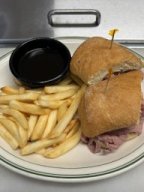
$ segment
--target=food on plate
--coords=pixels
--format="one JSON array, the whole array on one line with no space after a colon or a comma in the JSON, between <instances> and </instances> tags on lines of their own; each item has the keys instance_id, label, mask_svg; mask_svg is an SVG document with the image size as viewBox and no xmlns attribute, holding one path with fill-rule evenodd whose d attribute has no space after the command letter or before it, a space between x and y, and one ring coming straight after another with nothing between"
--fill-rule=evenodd
<instances>
[{"instance_id":1,"label":"food on plate","mask_svg":"<svg viewBox=\"0 0 144 192\"><path fill-rule=\"evenodd\" d=\"M140 134L142 130L144 113L144 108L141 87L142 76L142 72L138 71L133 71L131 72L127 72L110 79L106 92L105 91L105 87L107 83L107 80L102 81L95 85L91 85L86 89L81 101L79 108L79 115L81 123L82 135L83 133L82 141L86 143L89 147L92 152L104 152L104 153L113 151L119 147L123 143L127 140L136 136Z\"/></svg>"},{"instance_id":2,"label":"food on plate","mask_svg":"<svg viewBox=\"0 0 144 192\"><path fill-rule=\"evenodd\" d=\"M19 141L19 133L18 133L16 124L10 119L3 117L1 119L0 117L0 122L5 128L6 126L6 128L13 137L14 135L14 137L17 141L18 143Z\"/></svg>"},{"instance_id":3,"label":"food on plate","mask_svg":"<svg viewBox=\"0 0 144 192\"><path fill-rule=\"evenodd\" d=\"M7 94L11 94L9 95L15 94L13 95L21 93L22 89L24 93L24 87L20 87L19 89L16 89L12 87L8 86L5 86L1 88L2 92L6 93Z\"/></svg>"},{"instance_id":4,"label":"food on plate","mask_svg":"<svg viewBox=\"0 0 144 192\"><path fill-rule=\"evenodd\" d=\"M100 37L91 37L93 38L89 38L83 43L79 46L72 57L70 64L70 69L72 74L75 78L80 79L88 85L97 83L102 80L106 78L107 78L109 68L112 68L112 70L114 74L121 73L125 72L125 71L138 70L144 66L144 62L133 52L125 47L117 43L113 42L113 45L111 49L110 48L111 41L107 39Z\"/></svg>"},{"instance_id":5,"label":"food on plate","mask_svg":"<svg viewBox=\"0 0 144 192\"><path fill-rule=\"evenodd\" d=\"M65 100L67 101L63 100L39 100L35 101L35 105L36 104L42 107L47 107L51 109L58 109L63 103L67 103L68 107L70 105L72 100L70 99Z\"/></svg>"},{"instance_id":6,"label":"food on plate","mask_svg":"<svg viewBox=\"0 0 144 192\"><path fill-rule=\"evenodd\" d=\"M21 155L29 155L33 153L39 154L47 158L56 158L66 153L76 146L81 140L88 145L92 152L100 152L107 153L115 150L124 142L137 136L141 133L142 129L144 113L144 107L141 88L142 74L140 70L144 65L144 63L138 56L128 49L117 43L113 42L112 46L110 41L101 37L93 37L83 42L73 55L70 65L70 72L67 77L56 85L46 86L39 89L29 89L21 85L17 89L7 85L1 88L0 93L0 135L14 150L18 149Z\"/></svg>"},{"instance_id":7,"label":"food on plate","mask_svg":"<svg viewBox=\"0 0 144 192\"><path fill-rule=\"evenodd\" d=\"M46 95L42 95L38 98L41 100L50 100L48 101L53 100L60 100L64 99L69 98L74 95L77 91L79 89L70 89L70 90L58 92L51 95L52 94Z\"/></svg>"},{"instance_id":8,"label":"food on plate","mask_svg":"<svg viewBox=\"0 0 144 192\"><path fill-rule=\"evenodd\" d=\"M77 89L80 88L76 85L68 85L62 86L64 85L60 85L58 86L53 86L45 87L44 89L46 93L55 93L59 92L66 91L73 89Z\"/></svg>"},{"instance_id":9,"label":"food on plate","mask_svg":"<svg viewBox=\"0 0 144 192\"><path fill-rule=\"evenodd\" d=\"M43 138L47 138L50 133L54 128L56 125L58 118L57 119L58 110L52 110L49 115L47 121L45 128L45 130L43 132L41 137Z\"/></svg>"},{"instance_id":10,"label":"food on plate","mask_svg":"<svg viewBox=\"0 0 144 192\"><path fill-rule=\"evenodd\" d=\"M9 108L3 110L3 114L11 116L15 119L16 119L19 124L25 129L27 130L28 128L28 124L27 120L25 116L26 115L17 110Z\"/></svg>"},{"instance_id":11,"label":"food on plate","mask_svg":"<svg viewBox=\"0 0 144 192\"><path fill-rule=\"evenodd\" d=\"M0 104L6 104L10 102L8 101L15 100L24 101L22 102L27 101L31 101L35 100L39 97L39 93L35 92L30 92L28 93L20 94L4 95L2 96L1 94L0 100Z\"/></svg>"},{"instance_id":12,"label":"food on plate","mask_svg":"<svg viewBox=\"0 0 144 192\"><path fill-rule=\"evenodd\" d=\"M1 124L0 125L0 135L13 149L17 149L19 144L18 143L16 139L15 140L15 136L14 138L7 129Z\"/></svg>"},{"instance_id":13,"label":"food on plate","mask_svg":"<svg viewBox=\"0 0 144 192\"><path fill-rule=\"evenodd\" d=\"M76 93L76 97L73 100L70 106L63 117L63 119L62 117L58 123L55 128L50 135L51 138L57 137L60 136L60 135L65 129L69 123L71 121L77 110L83 94L85 90L85 85L83 85L80 90Z\"/></svg>"},{"instance_id":14,"label":"food on plate","mask_svg":"<svg viewBox=\"0 0 144 192\"><path fill-rule=\"evenodd\" d=\"M26 103L14 100L13 100L9 102L9 106L12 108L21 112L27 113L35 115L43 115L47 114L48 115L50 111L50 109L44 108L41 107L36 105L37 104L30 103Z\"/></svg>"},{"instance_id":15,"label":"food on plate","mask_svg":"<svg viewBox=\"0 0 144 192\"><path fill-rule=\"evenodd\" d=\"M24 87L15 88L7 86L1 88L0 97L0 136L14 149L19 149L21 155L28 155L33 153L40 154L45 157L50 158L56 158L62 155L70 150L76 146L80 141L80 123L76 115L79 104L86 85L78 86L72 79L68 77L58 84L54 86L47 86L43 88L34 90L28 89Z\"/></svg>"},{"instance_id":16,"label":"food on plate","mask_svg":"<svg viewBox=\"0 0 144 192\"><path fill-rule=\"evenodd\" d=\"M38 141L27 144L26 146L21 149L21 154L23 155L27 155L35 152L41 149L46 148L50 146L54 145L61 142L65 139L65 135L62 135L58 138L52 139L48 139L38 140Z\"/></svg>"},{"instance_id":17,"label":"food on plate","mask_svg":"<svg viewBox=\"0 0 144 192\"><path fill-rule=\"evenodd\" d=\"M67 103L65 102L59 107L57 117L59 122L61 120L59 119L63 119L62 118L65 114L68 108Z\"/></svg>"},{"instance_id":18,"label":"food on plate","mask_svg":"<svg viewBox=\"0 0 144 192\"><path fill-rule=\"evenodd\" d=\"M79 143L79 139L81 135L81 131L79 128L78 131L72 135L72 136L68 138L62 143L53 148L50 148L49 151L48 149L44 155L46 157L50 158L54 158L58 157L62 154L64 154L70 150Z\"/></svg>"}]
</instances>

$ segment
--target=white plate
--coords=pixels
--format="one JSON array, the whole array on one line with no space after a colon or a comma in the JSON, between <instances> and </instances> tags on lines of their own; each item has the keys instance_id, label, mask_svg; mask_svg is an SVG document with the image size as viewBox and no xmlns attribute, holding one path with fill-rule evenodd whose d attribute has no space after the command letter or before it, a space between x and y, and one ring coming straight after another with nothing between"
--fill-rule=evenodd
<instances>
[{"instance_id":1,"label":"white plate","mask_svg":"<svg viewBox=\"0 0 144 192\"><path fill-rule=\"evenodd\" d=\"M9 146L4 140L0 139L0 163L10 169L21 174L31 177L39 179L52 181L63 182L83 182L103 179L117 175L126 171L136 166L144 161L144 131L139 137L127 142L120 147L116 152L103 156L99 154L93 154L88 150L86 145L80 144L68 153L59 158L55 159L46 159L38 155L32 155L24 157L19 155L19 151L12 150ZM15 85L12 76L10 72L8 63L10 54L0 59L0 87L6 85ZM84 39L66 39L60 40L68 46L72 53L76 48Z\"/></svg>"}]
</instances>

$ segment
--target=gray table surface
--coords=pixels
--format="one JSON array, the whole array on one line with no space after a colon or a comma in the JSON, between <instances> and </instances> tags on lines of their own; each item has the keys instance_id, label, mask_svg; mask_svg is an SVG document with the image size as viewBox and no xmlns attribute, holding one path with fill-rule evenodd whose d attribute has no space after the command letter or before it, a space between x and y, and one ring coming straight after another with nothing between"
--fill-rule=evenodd
<instances>
[{"instance_id":1,"label":"gray table surface","mask_svg":"<svg viewBox=\"0 0 144 192\"><path fill-rule=\"evenodd\" d=\"M115 191L120 192L143 192L144 190L144 163L142 163L142 164L122 174L108 179L86 183L64 183L60 183L44 181L38 180L21 175L18 174L0 165L0 192L13 192L17 191L24 192L42 192L49 191L54 192L52 191L66 192L64 191L75 192L77 191L82 192L87 192L87 191L91 192L95 191L100 192L111 192ZM11 49L7 48L3 49L1 47L0 52L0 56L9 51Z\"/></svg>"},{"instance_id":2,"label":"gray table surface","mask_svg":"<svg viewBox=\"0 0 144 192\"><path fill-rule=\"evenodd\" d=\"M81 192L111 192L115 192L113 191L122 192L134 192L138 191L139 192L143 192L144 190L144 164L141 164L141 165L125 173L115 177L104 180L86 183L73 184L63 183L57 183L37 180L20 175L9 170L1 166L0 167L0 192L13 192L17 191L24 192L44 192L49 191L54 192L52 191L67 192L65 191L74 192L78 191Z\"/></svg>"}]
</instances>

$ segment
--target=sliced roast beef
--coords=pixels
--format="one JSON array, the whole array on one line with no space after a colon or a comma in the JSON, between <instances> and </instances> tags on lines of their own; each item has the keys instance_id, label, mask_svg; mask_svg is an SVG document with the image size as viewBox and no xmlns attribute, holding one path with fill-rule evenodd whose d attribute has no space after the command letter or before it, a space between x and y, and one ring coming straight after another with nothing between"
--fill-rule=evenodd
<instances>
[{"instance_id":1,"label":"sliced roast beef","mask_svg":"<svg viewBox=\"0 0 144 192\"><path fill-rule=\"evenodd\" d=\"M82 135L81 140L84 143L88 145L89 150L93 153L97 153L102 152L100 153L106 154L114 151L120 147L123 143L127 141L129 135L135 133L133 134L139 135L141 134L144 122L144 102L143 100L141 107L141 118L140 123L132 127L126 128L121 129L107 133L101 135L93 138L89 138Z\"/></svg>"}]
</instances>

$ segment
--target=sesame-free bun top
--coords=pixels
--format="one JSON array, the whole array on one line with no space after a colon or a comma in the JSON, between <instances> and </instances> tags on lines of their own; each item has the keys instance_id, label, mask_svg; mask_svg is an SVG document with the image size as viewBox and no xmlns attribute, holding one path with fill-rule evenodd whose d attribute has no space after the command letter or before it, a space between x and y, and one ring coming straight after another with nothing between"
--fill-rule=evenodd
<instances>
[{"instance_id":1,"label":"sesame-free bun top","mask_svg":"<svg viewBox=\"0 0 144 192\"><path fill-rule=\"evenodd\" d=\"M84 82L87 84L94 84L98 82L108 75L108 71L111 67L113 72L120 72L132 70L139 69L144 66L144 62L133 52L121 45L117 43L113 42L112 48L110 50L110 47L111 41L101 37L91 37L93 38L89 38L79 46L72 57L71 61L70 66L71 73L79 78Z\"/></svg>"},{"instance_id":2,"label":"sesame-free bun top","mask_svg":"<svg viewBox=\"0 0 144 192\"><path fill-rule=\"evenodd\" d=\"M104 133L122 128L130 127L139 123L141 110L142 95L141 90L141 86L142 74L139 70L130 72L115 76L115 77L110 79L107 89L106 88L107 80L102 81L95 85L90 86L86 89L81 101L78 112L81 123L82 132L85 136L90 137L94 137Z\"/></svg>"}]
</instances>

